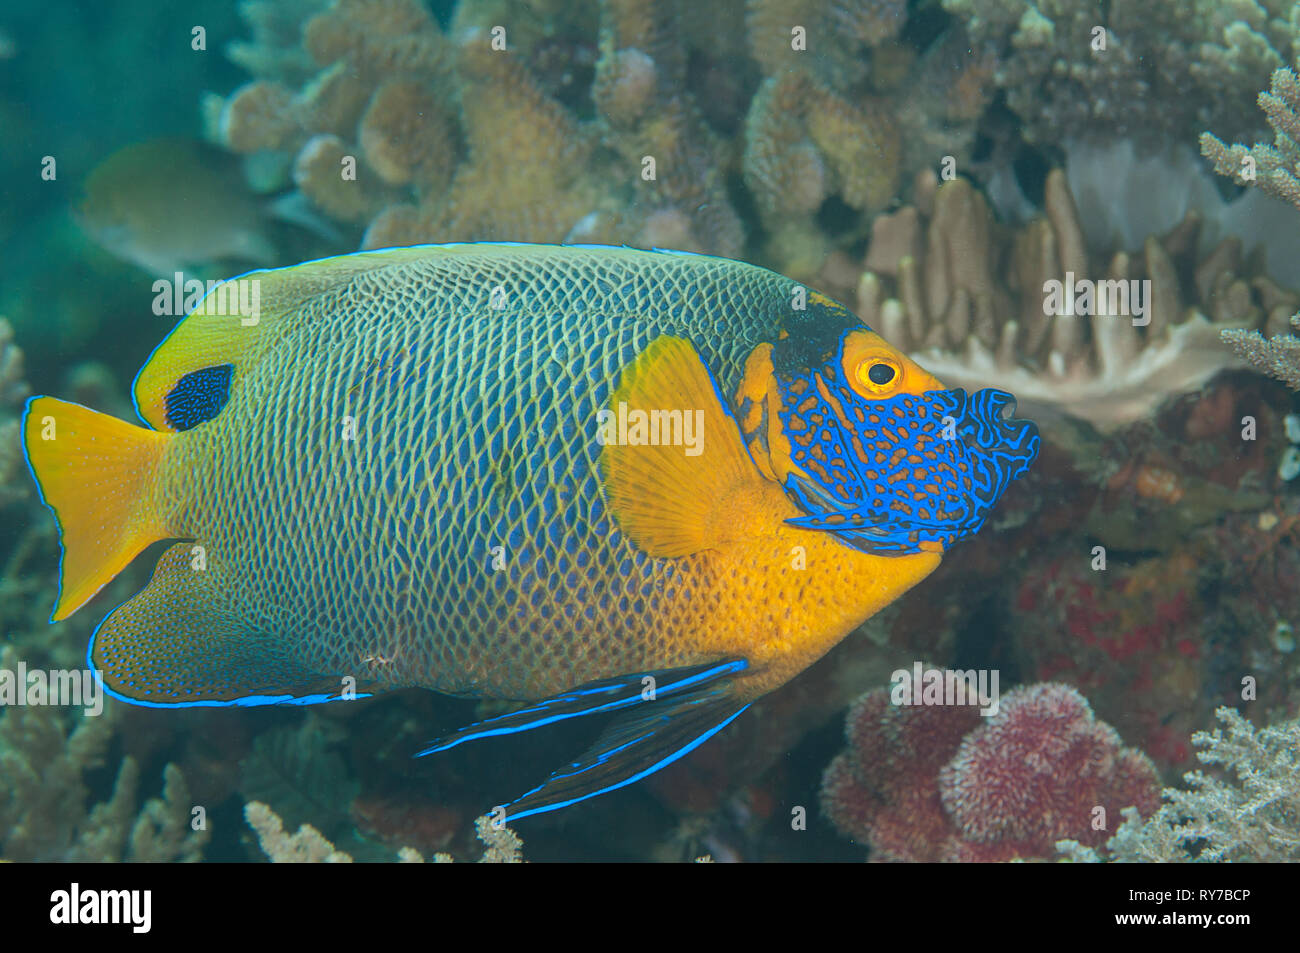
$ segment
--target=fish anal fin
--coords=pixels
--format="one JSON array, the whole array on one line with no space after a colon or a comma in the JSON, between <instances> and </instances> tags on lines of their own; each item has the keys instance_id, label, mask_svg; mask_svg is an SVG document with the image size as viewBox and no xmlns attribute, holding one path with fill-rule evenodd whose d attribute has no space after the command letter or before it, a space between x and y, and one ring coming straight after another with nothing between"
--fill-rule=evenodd
<instances>
[{"instance_id":1,"label":"fish anal fin","mask_svg":"<svg viewBox=\"0 0 1300 953\"><path fill-rule=\"evenodd\" d=\"M626 369L610 399L599 466L608 505L621 531L648 555L667 558L681 557L722 545L739 531L736 520L751 521L757 512L769 509L781 494L778 487L763 478L744 445L738 426L703 361L690 341L667 335L656 338ZM648 421L651 414L660 414L660 421L685 421L694 441L666 439L662 429L655 442L637 442L637 427Z\"/></svg>"},{"instance_id":2,"label":"fish anal fin","mask_svg":"<svg viewBox=\"0 0 1300 953\"><path fill-rule=\"evenodd\" d=\"M286 704L304 704L336 700L345 686L342 675L314 671L286 651L283 642L264 632L230 608L217 573L191 565L193 543L179 543L165 550L147 587L101 622L90 640L89 661L111 694L132 703L156 707Z\"/></svg>"}]
</instances>

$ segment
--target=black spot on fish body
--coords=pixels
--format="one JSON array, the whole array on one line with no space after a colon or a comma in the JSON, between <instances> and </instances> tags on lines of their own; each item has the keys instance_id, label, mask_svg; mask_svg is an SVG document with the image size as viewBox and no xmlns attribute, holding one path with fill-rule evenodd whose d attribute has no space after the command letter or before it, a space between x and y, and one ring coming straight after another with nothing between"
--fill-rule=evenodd
<instances>
[{"instance_id":1,"label":"black spot on fish body","mask_svg":"<svg viewBox=\"0 0 1300 953\"><path fill-rule=\"evenodd\" d=\"M223 364L196 370L182 376L167 395L164 402L166 421L178 431L188 430L217 416L228 401L233 365Z\"/></svg>"}]
</instances>

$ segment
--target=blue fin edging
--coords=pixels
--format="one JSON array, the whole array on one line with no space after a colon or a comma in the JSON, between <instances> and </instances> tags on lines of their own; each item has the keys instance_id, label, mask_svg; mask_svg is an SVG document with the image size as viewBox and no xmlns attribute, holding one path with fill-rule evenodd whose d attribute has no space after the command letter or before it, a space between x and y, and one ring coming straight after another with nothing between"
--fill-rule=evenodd
<instances>
[{"instance_id":1,"label":"blue fin edging","mask_svg":"<svg viewBox=\"0 0 1300 953\"><path fill-rule=\"evenodd\" d=\"M731 723L749 706L732 698L730 677L749 667L745 660L731 660L721 663L633 674L591 683L518 710L471 725L435 741L415 755L419 757L448 750L464 742L527 731L572 718L603 713L626 712L607 727L581 757L556 771L543 783L504 807L507 822L559 809L631 785L687 755ZM654 699L643 698L643 679L649 676L655 679Z\"/></svg>"}]
</instances>

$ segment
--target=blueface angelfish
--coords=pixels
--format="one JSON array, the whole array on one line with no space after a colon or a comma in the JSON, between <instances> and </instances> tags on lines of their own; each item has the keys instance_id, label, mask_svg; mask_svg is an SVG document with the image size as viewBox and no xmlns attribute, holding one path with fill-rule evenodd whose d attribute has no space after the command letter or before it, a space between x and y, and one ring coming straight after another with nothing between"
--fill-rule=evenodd
<instances>
[{"instance_id":1,"label":"blueface angelfish","mask_svg":"<svg viewBox=\"0 0 1300 953\"><path fill-rule=\"evenodd\" d=\"M1040 446L1034 423L1013 418L1011 394L950 390L835 303L763 268L714 257L608 247L462 244L367 252L247 275L258 283L256 320L196 307L155 350L134 381L134 400L148 430L48 396L30 400L23 429L28 462L62 535L61 587L51 621L67 618L153 541L172 539L146 588L99 623L88 654L112 695L150 707L308 703L411 686L528 702L522 708L439 739L422 754L595 712L616 714L589 751L506 808L512 819L556 808L632 783L694 749L933 571L950 545L977 532L1011 481L1028 470Z\"/></svg>"}]
</instances>

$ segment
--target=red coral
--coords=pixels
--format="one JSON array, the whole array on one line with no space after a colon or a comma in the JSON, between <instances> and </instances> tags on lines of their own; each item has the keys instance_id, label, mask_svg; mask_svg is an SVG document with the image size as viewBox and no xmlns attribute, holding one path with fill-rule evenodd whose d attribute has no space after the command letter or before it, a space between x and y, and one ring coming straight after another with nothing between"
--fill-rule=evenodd
<instances>
[{"instance_id":1,"label":"red coral","mask_svg":"<svg viewBox=\"0 0 1300 953\"><path fill-rule=\"evenodd\" d=\"M1201 634L1210 607L1198 586L1202 558L1200 550L1142 559L1131 564L1115 560L1105 572L1092 570L1090 561L1071 543L1030 569L1018 590L1012 628L1016 659L1022 676L1029 681L1063 680L1078 686L1091 700L1097 712L1173 774L1186 766L1184 761L1170 761L1154 736L1167 724L1185 739L1220 700L1214 682L1216 667L1210 663L1207 638Z\"/></svg>"},{"instance_id":2,"label":"red coral","mask_svg":"<svg viewBox=\"0 0 1300 953\"><path fill-rule=\"evenodd\" d=\"M1109 832L1092 828L1096 807L1103 807L1106 826L1112 828L1121 808L1134 806L1146 817L1158 807L1161 787L1153 764L1138 750L1125 747L1112 727L1096 720L1085 699L1074 688L1059 684L1040 684L1015 690L1002 697L999 713L983 720L973 707L903 707L890 705L888 691L869 692L849 710L847 749L832 762L823 778L822 808L841 831L872 846L872 860L913 861L991 861L1052 857L1055 841L1068 838L1099 847Z\"/></svg>"}]
</instances>

